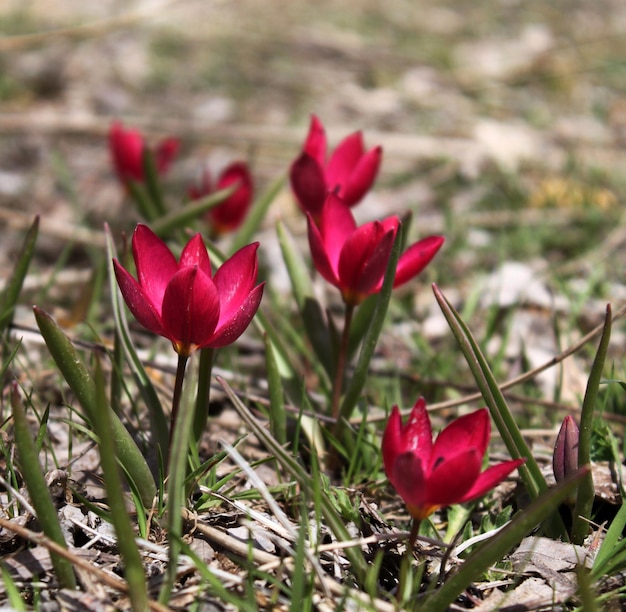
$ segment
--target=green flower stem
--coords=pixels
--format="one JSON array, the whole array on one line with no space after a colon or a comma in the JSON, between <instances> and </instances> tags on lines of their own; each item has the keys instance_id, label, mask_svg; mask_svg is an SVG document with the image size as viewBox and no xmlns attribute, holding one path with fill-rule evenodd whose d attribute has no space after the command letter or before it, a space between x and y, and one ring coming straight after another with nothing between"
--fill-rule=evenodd
<instances>
[{"instance_id":1,"label":"green flower stem","mask_svg":"<svg viewBox=\"0 0 626 612\"><path fill-rule=\"evenodd\" d=\"M194 420L193 433L195 442L199 444L206 427L209 411L211 374L215 354L215 350L211 348L205 348L200 350L197 394Z\"/></svg>"},{"instance_id":2,"label":"green flower stem","mask_svg":"<svg viewBox=\"0 0 626 612\"><path fill-rule=\"evenodd\" d=\"M189 450L189 444L193 426L195 405L191 402L181 402L184 374L187 357L179 355L174 394L171 424L172 428L168 469L167 492L167 521L169 548L167 571L159 598L160 603L167 604L176 579L178 559L181 549L183 521L182 514L186 498L185 487Z\"/></svg>"},{"instance_id":3,"label":"green flower stem","mask_svg":"<svg viewBox=\"0 0 626 612\"><path fill-rule=\"evenodd\" d=\"M98 440L100 455L100 461L104 477L104 481L111 518L117 538L117 544L124 563L124 574L129 587L129 593L132 608L134 612L142 612L147 609L148 601L146 582L142 561L135 539L135 534L133 530L126 506L122 480L120 474L110 408L107 403L104 388L104 380L99 359L95 361L95 376L97 399L97 409L94 414L94 427Z\"/></svg>"},{"instance_id":4,"label":"green flower stem","mask_svg":"<svg viewBox=\"0 0 626 612\"><path fill-rule=\"evenodd\" d=\"M581 411L579 431L578 456L578 467L581 468L590 464L591 439L593 424L594 411L611 333L612 314L610 305L607 305L604 326L598 349L593 362L591 371L588 381ZM572 543L577 544L582 544L589 530L589 520L591 516L592 507L595 495L595 488L591 472L589 471L582 480L578 488L572 528Z\"/></svg>"},{"instance_id":5,"label":"green flower stem","mask_svg":"<svg viewBox=\"0 0 626 612\"><path fill-rule=\"evenodd\" d=\"M66 336L50 316L38 307L34 307L35 319L50 353L64 378L75 395L89 421L93 422L97 407L95 382L80 358L70 339ZM117 415L112 414L112 427L117 446L118 458L138 492L145 507L151 508L156 494L156 487L154 479L143 455Z\"/></svg>"},{"instance_id":6,"label":"green flower stem","mask_svg":"<svg viewBox=\"0 0 626 612\"><path fill-rule=\"evenodd\" d=\"M64 548L67 548L55 506L50 496L41 467L33 438L30 430L22 403L17 383L12 383L11 398L16 444L20 461L21 471L39 522L44 533L48 538ZM76 589L76 582L71 563L67 559L51 553L51 561L61 588Z\"/></svg>"},{"instance_id":7,"label":"green flower stem","mask_svg":"<svg viewBox=\"0 0 626 612\"><path fill-rule=\"evenodd\" d=\"M355 307L354 305L347 305L345 309L344 320L344 325L338 357L333 386L333 391L331 407L331 414L333 418L337 420L335 424L335 435L338 435L342 429L341 421L339 420L341 396L344 384L345 372L350 334L350 329Z\"/></svg>"},{"instance_id":8,"label":"green flower stem","mask_svg":"<svg viewBox=\"0 0 626 612\"><path fill-rule=\"evenodd\" d=\"M179 355L178 359L176 375L173 393L172 406L170 417L170 439L169 441L170 451L178 417L182 394L185 372L188 356L186 355Z\"/></svg>"}]
</instances>

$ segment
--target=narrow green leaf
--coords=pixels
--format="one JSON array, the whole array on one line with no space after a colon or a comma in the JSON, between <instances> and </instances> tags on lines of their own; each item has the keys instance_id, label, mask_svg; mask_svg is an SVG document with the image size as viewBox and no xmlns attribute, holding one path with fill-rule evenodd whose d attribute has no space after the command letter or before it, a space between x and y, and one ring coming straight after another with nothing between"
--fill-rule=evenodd
<instances>
[{"instance_id":1,"label":"narrow green leaf","mask_svg":"<svg viewBox=\"0 0 626 612\"><path fill-rule=\"evenodd\" d=\"M165 457L168 453L169 439L169 429L159 397L136 351L131 337L123 304L117 285L113 265L113 261L117 256L115 247L109 227L105 223L105 235L107 252L111 301L116 328L134 379L148 410L153 441L160 449L160 454Z\"/></svg>"},{"instance_id":2,"label":"narrow green leaf","mask_svg":"<svg viewBox=\"0 0 626 612\"><path fill-rule=\"evenodd\" d=\"M200 355L198 367L198 376L197 393L193 428L195 441L199 445L200 441L205 430L208 419L210 398L212 368L215 354L215 349L209 348L204 348L199 351Z\"/></svg>"},{"instance_id":3,"label":"narrow green leaf","mask_svg":"<svg viewBox=\"0 0 626 612\"><path fill-rule=\"evenodd\" d=\"M622 539L622 535L626 524L626 504L622 503L617 513L613 519L607 531L603 541L594 561L592 572L594 579L599 579L605 575L611 575L608 566L609 562L615 562L617 556L621 551L622 555L626 552L626 540Z\"/></svg>"},{"instance_id":4,"label":"narrow green leaf","mask_svg":"<svg viewBox=\"0 0 626 612\"><path fill-rule=\"evenodd\" d=\"M34 311L36 321L48 349L62 375L75 395L89 421L93 422L97 406L95 382L80 358L75 348L69 339L47 313L35 306ZM119 459L124 468L130 475L140 492L143 504L148 508L152 507L153 500L156 494L156 486L152 475L143 455L122 423L116 415L112 415L113 430L116 441Z\"/></svg>"},{"instance_id":5,"label":"narrow green leaf","mask_svg":"<svg viewBox=\"0 0 626 612\"><path fill-rule=\"evenodd\" d=\"M491 566L499 561L531 531L544 520L556 511L558 507L575 489L578 484L590 469L587 467L577 472L556 487L542 493L527 507L513 518L511 522L493 537L480 545L470 554L456 573L447 577L445 582L440 589L420 602L420 608L432 612L444 612L455 600L462 593L467 589L472 582L479 580L482 574Z\"/></svg>"},{"instance_id":6,"label":"narrow green leaf","mask_svg":"<svg viewBox=\"0 0 626 612\"><path fill-rule=\"evenodd\" d=\"M304 325L306 334L317 357L331 379L333 377L335 366L335 354L332 348L329 336L329 330L322 310L318 302L315 298L309 269L297 247L295 241L282 222L277 222L277 233L284 261L291 281L292 291Z\"/></svg>"},{"instance_id":7,"label":"narrow green leaf","mask_svg":"<svg viewBox=\"0 0 626 612\"><path fill-rule=\"evenodd\" d=\"M166 214L166 208L160 183L160 179L156 163L155 155L149 147L143 146L143 152L142 161L145 180L145 186L149 199L153 202L156 213L156 220Z\"/></svg>"},{"instance_id":8,"label":"narrow green leaf","mask_svg":"<svg viewBox=\"0 0 626 612\"><path fill-rule=\"evenodd\" d=\"M592 366L583 402L579 427L578 464L579 468L590 464L591 438L593 427L593 419L595 407L611 333L612 314L610 303L606 308L605 322L601 338ZM572 541L576 544L582 544L589 530L589 521L595 495L595 490L592 475L590 471L579 486L576 501L572 531Z\"/></svg>"},{"instance_id":9,"label":"narrow green leaf","mask_svg":"<svg viewBox=\"0 0 626 612\"><path fill-rule=\"evenodd\" d=\"M267 211L283 187L285 180L283 176L270 185L268 189L254 202L246 219L235 235L231 247L233 253L251 242L260 228L262 223L266 217Z\"/></svg>"},{"instance_id":10,"label":"narrow green leaf","mask_svg":"<svg viewBox=\"0 0 626 612\"><path fill-rule=\"evenodd\" d=\"M144 612L147 608L148 599L145 576L141 556L135 540L135 535L127 509L117 458L117 451L112 421L113 413L106 398L104 378L98 356L96 355L95 367L96 409L94 413L93 426L98 439L100 457L111 520L117 537L117 543L124 565L124 574L129 587L129 593L132 608L134 612Z\"/></svg>"},{"instance_id":11,"label":"narrow green leaf","mask_svg":"<svg viewBox=\"0 0 626 612\"><path fill-rule=\"evenodd\" d=\"M151 226L152 231L159 236L170 234L175 230L185 226L203 216L207 211L221 203L235 191L237 185L233 185L216 192L207 197L200 200L194 200L179 208L170 211L152 221Z\"/></svg>"},{"instance_id":12,"label":"narrow green leaf","mask_svg":"<svg viewBox=\"0 0 626 612\"><path fill-rule=\"evenodd\" d=\"M529 494L533 498L537 497L540 492L547 490L547 484L531 452L522 435L493 374L479 347L468 328L437 286L433 285L435 297L462 351L476 381L498 430L509 452L513 458L525 457L526 463L518 468L521 477Z\"/></svg>"},{"instance_id":13,"label":"narrow green leaf","mask_svg":"<svg viewBox=\"0 0 626 612\"><path fill-rule=\"evenodd\" d=\"M13 319L15 308L18 302L25 277L26 277L35 249L39 226L39 216L36 216L29 230L26 235L23 243L10 279L9 279L0 299L0 334L9 326Z\"/></svg>"},{"instance_id":14,"label":"narrow green leaf","mask_svg":"<svg viewBox=\"0 0 626 612\"><path fill-rule=\"evenodd\" d=\"M19 590L4 563L0 562L0 575L2 579L2 582L5 588L8 601L11 610L15 612L26 612L27 608L24 599L23 599Z\"/></svg>"},{"instance_id":15,"label":"narrow green leaf","mask_svg":"<svg viewBox=\"0 0 626 612\"><path fill-rule=\"evenodd\" d=\"M14 425L15 440L20 461L21 471L32 503L36 511L38 520L45 535L60 546L67 548L56 510L48 489L39 460L37 452L22 403L17 383L13 383L11 393L11 402ZM72 589L76 588L76 582L71 563L66 559L50 552L52 564L60 584L64 588Z\"/></svg>"},{"instance_id":16,"label":"narrow green leaf","mask_svg":"<svg viewBox=\"0 0 626 612\"><path fill-rule=\"evenodd\" d=\"M269 409L270 421L270 426L272 434L279 444L284 445L287 441L287 427L286 412L284 406L284 401L282 383L276 355L271 341L267 335L265 335L265 344L266 366L270 405Z\"/></svg>"},{"instance_id":17,"label":"narrow green leaf","mask_svg":"<svg viewBox=\"0 0 626 612\"><path fill-rule=\"evenodd\" d=\"M159 214L155 205L148 193L144 184L136 181L127 181L126 187L131 198L137 206L140 214L146 222L151 223L159 218Z\"/></svg>"}]
</instances>

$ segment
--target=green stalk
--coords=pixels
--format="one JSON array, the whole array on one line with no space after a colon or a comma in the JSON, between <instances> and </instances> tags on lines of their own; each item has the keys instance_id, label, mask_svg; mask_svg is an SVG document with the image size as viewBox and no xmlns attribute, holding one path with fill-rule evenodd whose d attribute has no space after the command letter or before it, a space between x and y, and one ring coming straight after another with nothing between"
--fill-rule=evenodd
<instances>
[{"instance_id":1,"label":"green stalk","mask_svg":"<svg viewBox=\"0 0 626 612\"><path fill-rule=\"evenodd\" d=\"M186 499L185 490L185 480L187 469L190 438L192 434L194 418L194 404L190 402L181 402L184 375L187 357L179 354L172 409L170 454L168 465L167 496L167 522L169 549L167 570L159 598L160 603L167 604L176 579L178 559L180 555L183 523L182 514Z\"/></svg>"},{"instance_id":2,"label":"green stalk","mask_svg":"<svg viewBox=\"0 0 626 612\"><path fill-rule=\"evenodd\" d=\"M23 283L29 268L34 252L38 234L39 222L39 216L36 216L29 230L26 235L12 274L5 287L0 298L0 334L12 322L16 305L19 299Z\"/></svg>"},{"instance_id":3,"label":"green stalk","mask_svg":"<svg viewBox=\"0 0 626 612\"><path fill-rule=\"evenodd\" d=\"M142 612L148 608L148 598L146 580L141 557L136 543L135 536L126 506L122 480L117 459L117 452L112 421L112 413L107 401L104 388L104 379L99 359L96 354L95 371L96 396L97 408L94 414L94 419L93 423L100 451L100 460L111 519L117 538L117 544L124 563L124 574L129 587L129 594L132 608L134 612Z\"/></svg>"},{"instance_id":4,"label":"green stalk","mask_svg":"<svg viewBox=\"0 0 626 612\"><path fill-rule=\"evenodd\" d=\"M280 371L275 352L270 338L265 333L264 337L265 347L267 378L269 393L269 413L270 427L272 434L281 445L287 444L287 429L286 412L284 406L284 395Z\"/></svg>"},{"instance_id":5,"label":"green stalk","mask_svg":"<svg viewBox=\"0 0 626 612\"><path fill-rule=\"evenodd\" d=\"M56 510L47 487L33 439L22 404L18 384L13 382L11 392L11 403L14 423L15 439L19 457L22 474L32 503L37 514L37 518L45 535L60 546L67 548ZM72 566L68 560L51 552L51 561L61 588L76 589L76 582Z\"/></svg>"},{"instance_id":6,"label":"green stalk","mask_svg":"<svg viewBox=\"0 0 626 612\"><path fill-rule=\"evenodd\" d=\"M82 407L89 421L94 422L95 412L98 408L95 383L70 340L47 313L35 306L34 311L36 321L46 345L58 368ZM156 494L156 487L154 479L143 455L117 415L112 414L112 427L117 446L118 458L139 493L145 507L151 508Z\"/></svg>"},{"instance_id":7,"label":"green stalk","mask_svg":"<svg viewBox=\"0 0 626 612\"><path fill-rule=\"evenodd\" d=\"M208 419L209 411L211 385L211 376L215 350L211 348L206 348L199 350L200 354L198 374L198 382L193 432L196 443L199 444L206 427Z\"/></svg>"},{"instance_id":8,"label":"green stalk","mask_svg":"<svg viewBox=\"0 0 626 612\"><path fill-rule=\"evenodd\" d=\"M579 431L578 458L578 467L581 468L590 464L591 441L594 412L601 378L610 339L612 318L611 313L611 306L607 304L604 326L598 349L595 356L588 381L581 411ZM595 492L592 474L588 472L579 485L576 501L572 530L572 541L576 544L582 544L589 530L589 524Z\"/></svg>"},{"instance_id":9,"label":"green stalk","mask_svg":"<svg viewBox=\"0 0 626 612\"><path fill-rule=\"evenodd\" d=\"M467 326L436 285L432 285L436 299L463 353L498 430L512 458L526 458L526 463L517 469L531 498L536 498L540 492L547 490L547 484L531 452L522 435L493 374L485 358Z\"/></svg>"}]
</instances>

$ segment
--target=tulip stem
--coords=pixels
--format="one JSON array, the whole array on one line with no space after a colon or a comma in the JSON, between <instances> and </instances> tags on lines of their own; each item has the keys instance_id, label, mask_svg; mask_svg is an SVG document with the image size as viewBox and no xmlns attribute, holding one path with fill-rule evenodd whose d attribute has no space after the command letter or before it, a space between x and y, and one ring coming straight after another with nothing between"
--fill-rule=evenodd
<instances>
[{"instance_id":1,"label":"tulip stem","mask_svg":"<svg viewBox=\"0 0 626 612\"><path fill-rule=\"evenodd\" d=\"M172 406L170 420L169 447L171 450L173 435L178 415L180 403L182 395L182 391L185 372L188 356L186 355L179 354L172 402Z\"/></svg>"},{"instance_id":2,"label":"tulip stem","mask_svg":"<svg viewBox=\"0 0 626 612\"><path fill-rule=\"evenodd\" d=\"M332 402L331 407L331 416L336 419L333 434L338 440L343 429L343 423L340 417L340 402L343 389L349 344L350 334L350 329L354 312L354 305L348 304L345 309L344 324L340 347L339 348L338 357L333 386Z\"/></svg>"}]
</instances>

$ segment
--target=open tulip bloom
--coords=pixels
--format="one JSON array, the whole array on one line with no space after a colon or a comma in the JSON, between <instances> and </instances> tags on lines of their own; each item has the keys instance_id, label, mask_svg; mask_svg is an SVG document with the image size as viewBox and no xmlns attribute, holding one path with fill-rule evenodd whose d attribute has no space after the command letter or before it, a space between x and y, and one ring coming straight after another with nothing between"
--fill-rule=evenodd
<instances>
[{"instance_id":1,"label":"open tulip bloom","mask_svg":"<svg viewBox=\"0 0 626 612\"><path fill-rule=\"evenodd\" d=\"M311 253L315 267L324 278L340 290L345 304L355 307L370 295L380 292L390 255L400 222L396 215L381 221L370 222L358 227L350 210L335 193L327 196L318 225L308 213L308 236ZM444 242L444 238L440 236L430 236L410 246L399 258L393 287L402 285L417 275L428 265Z\"/></svg>"},{"instance_id":2,"label":"open tulip bloom","mask_svg":"<svg viewBox=\"0 0 626 612\"><path fill-rule=\"evenodd\" d=\"M141 132L133 129L125 129L120 122L116 121L111 124L109 132L109 147L114 168L120 182L125 185L131 182L141 182L145 181L143 160L145 143ZM174 138L167 138L158 143L154 152L157 171L160 175L165 175L179 150L179 141Z\"/></svg>"},{"instance_id":3,"label":"open tulip bloom","mask_svg":"<svg viewBox=\"0 0 626 612\"><path fill-rule=\"evenodd\" d=\"M314 114L311 119L309 132L300 156L294 161L290 169L290 180L292 189L299 204L304 211L311 214L316 221L321 213L327 194L333 192L341 196L347 206L352 206L361 201L375 181L380 166L383 149L379 146L365 152L362 135L359 131L346 137L337 147L327 161L327 142L324 127Z\"/></svg>"},{"instance_id":4,"label":"open tulip bloom","mask_svg":"<svg viewBox=\"0 0 626 612\"><path fill-rule=\"evenodd\" d=\"M209 171L205 169L198 185L192 186L189 190L189 195L192 200L199 199L208 196L215 191L223 189L233 185L237 185L235 191L220 204L212 208L207 212L206 217L212 228L217 234L222 234L236 230L243 222L252 204L253 190L253 181L247 165L242 162L234 162L225 168L218 178L214 189Z\"/></svg>"},{"instance_id":5,"label":"open tulip bloom","mask_svg":"<svg viewBox=\"0 0 626 612\"><path fill-rule=\"evenodd\" d=\"M257 253L258 243L243 247L224 263L213 276L208 253L199 233L192 237L184 248L178 262L166 245L147 226L139 224L135 229L132 242L134 259L137 271L137 280L132 276L115 259L114 264L116 277L126 304L137 320L150 331L168 338L179 355L188 356L197 348L219 348L231 344L245 331L257 310L263 293L263 284L255 286L258 268Z\"/></svg>"},{"instance_id":6,"label":"open tulip bloom","mask_svg":"<svg viewBox=\"0 0 626 612\"><path fill-rule=\"evenodd\" d=\"M416 403L407 422L403 425L398 407L394 406L383 436L382 451L385 470L391 483L407 505L410 514L417 522L422 520L441 507L468 502L480 497L500 483L511 472L523 463L524 459L511 460L494 465L481 473L483 457L487 449L490 437L490 417L486 408L460 417L444 428L433 443L430 420L424 399L420 398Z\"/></svg>"}]
</instances>

